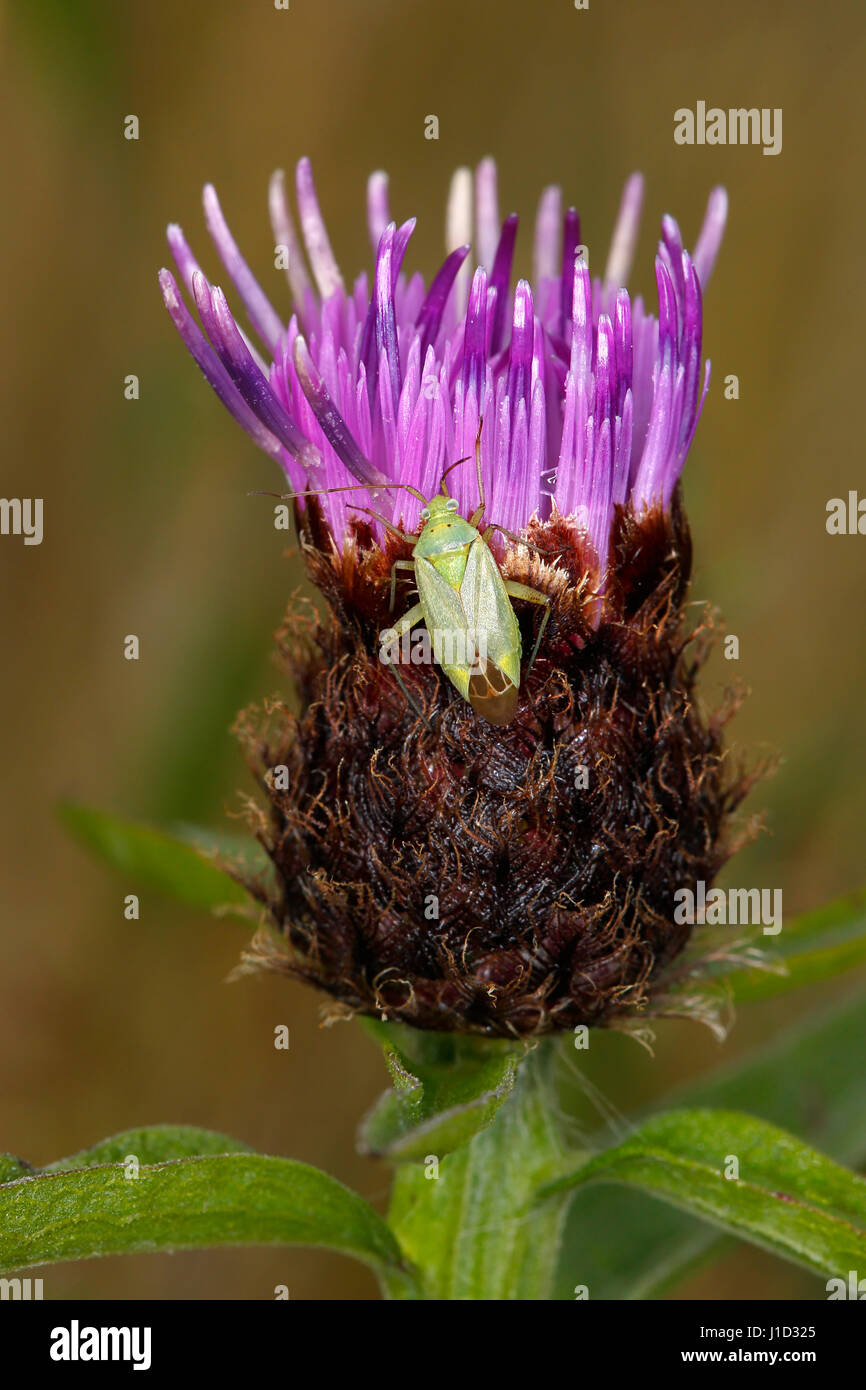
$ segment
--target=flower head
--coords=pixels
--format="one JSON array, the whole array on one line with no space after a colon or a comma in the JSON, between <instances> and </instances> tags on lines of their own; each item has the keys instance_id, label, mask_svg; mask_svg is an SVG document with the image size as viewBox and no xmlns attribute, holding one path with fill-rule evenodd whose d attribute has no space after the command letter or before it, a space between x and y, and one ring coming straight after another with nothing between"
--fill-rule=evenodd
<instances>
[{"instance_id":1,"label":"flower head","mask_svg":"<svg viewBox=\"0 0 866 1390\"><path fill-rule=\"evenodd\" d=\"M604 276L592 278L575 208L563 209L559 188L545 189L537 212L533 249L534 281L511 283L518 219L514 213L499 224L495 165L485 159L475 174L476 267L470 279L473 181L468 169L454 175L446 222L450 241L457 243L428 285L420 274L406 276L402 266L416 221L390 222L386 177L375 173L368 185L368 224L376 263L371 286L363 273L349 291L334 258L307 160L300 160L295 177L299 219L311 280L288 206L282 172L271 180L270 211L278 258L285 262L294 309L287 323L274 308L237 248L212 186L203 192L206 223L265 359L237 322L222 291L206 281L179 227L171 226L167 236L182 279L198 309L204 333L194 324L170 271L161 271L162 293L177 328L211 385L258 445L277 459L294 491L388 481L410 484L428 498L448 465L471 451L483 416L482 463L488 515L513 532L556 511L584 528L604 568L615 507L668 508L697 424L709 377L701 365L702 291L709 278L724 229L727 197L721 188L712 193L693 257L687 253L675 220L665 217L656 262L658 320L625 290L637 233L644 187L640 174L627 182ZM339 547L357 514L350 495L326 495L322 510ZM453 477L452 491L464 516L480 501L472 468ZM404 491L383 502L410 530L417 526L419 503Z\"/></svg>"},{"instance_id":2,"label":"flower head","mask_svg":"<svg viewBox=\"0 0 866 1390\"><path fill-rule=\"evenodd\" d=\"M511 280L518 217L499 218L494 163L454 175L447 217L449 253L430 283L402 269L415 221L391 222L385 175L371 176L367 216L376 268L348 290L334 258L306 159L297 169L298 240L280 173L271 183L270 207L278 260L285 262L294 309L287 323L269 301L232 239L213 189L205 189L205 219L259 348L199 268L179 227L169 227L169 244L202 326L196 324L170 271L161 271L162 294L181 336L215 391L256 443L279 462L294 494L339 488L295 503L308 571L328 602L325 618L290 616L280 644L303 705L296 716L278 701L241 724L268 807L252 819L275 868L272 882L250 884L269 916L249 958L311 980L346 1007L431 1028L514 1036L627 1018L649 1006L691 930L673 921L674 892L697 878L709 883L732 850L729 817L749 786L722 759L722 716L702 716L692 695L701 653L683 610L692 552L677 485L706 394L710 364L702 366L702 297L723 235L727 196L714 191L693 255L685 251L677 223L665 217L656 262L658 319L624 289L637 234L643 180L635 174L626 185L604 276L592 278L577 214L551 187L541 197L535 226L532 283ZM472 453L479 434L486 521L504 529L485 540L514 596L524 655L513 719L494 727L457 694L436 662L405 668L400 684L380 658L379 634L392 625L392 566L406 580L424 500L436 494L444 469ZM448 474L459 516L468 519L481 500L474 466ZM397 586L398 615L413 603L405 581ZM546 606L549 622L524 598L528 589Z\"/></svg>"}]
</instances>

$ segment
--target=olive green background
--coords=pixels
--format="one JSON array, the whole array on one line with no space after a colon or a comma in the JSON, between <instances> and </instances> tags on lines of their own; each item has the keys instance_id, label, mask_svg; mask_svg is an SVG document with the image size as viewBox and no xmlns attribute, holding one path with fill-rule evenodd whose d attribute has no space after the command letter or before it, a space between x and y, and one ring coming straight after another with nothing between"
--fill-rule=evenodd
<instances>
[{"instance_id":1,"label":"olive green background","mask_svg":"<svg viewBox=\"0 0 866 1390\"><path fill-rule=\"evenodd\" d=\"M865 187L862 172L863 7L854 3L664 3L467 3L463 0L293 0L287 13L265 0L22 1L3 10L3 179L2 494L45 498L44 544L0 537L2 927L0 931L0 1147L44 1163L126 1127L161 1120L201 1124L321 1165L382 1203L388 1173L354 1154L354 1124L385 1082L380 1059L354 1024L321 1029L313 993L277 979L224 983L245 938L239 925L204 919L144 893L140 922L124 921L122 896L133 888L68 841L54 813L65 796L163 824L178 820L223 826L248 778L229 729L237 708L280 687L269 641L300 574L270 526L270 506L246 491L279 486L279 475L220 408L177 339L156 290L166 221L179 219L207 270L224 279L202 223L199 189L212 179L240 245L279 306L286 304L265 207L269 171L310 155L338 259L348 279L370 263L363 197L369 170L390 170L393 215L420 219L407 263L429 275L441 257L445 197L452 167L493 153L499 163L502 212L521 211L520 269L527 270L536 199L544 183L559 182L580 210L591 256L603 258L624 178L637 167L647 174L647 206L632 287L655 299L652 258L661 213L674 213L692 245L710 187L724 181L731 196L729 231L704 308L714 382L684 478L697 555L693 597L719 604L741 645L737 664L714 658L703 688L713 700L733 675L753 691L735 726L740 744L780 749L784 765L750 804L767 810L771 831L728 872L728 883L783 887L786 915L862 883L866 537L828 537L826 500L866 485L862 458ZM374 1283L358 1266L320 1253L277 1250L131 1258L44 1270L46 1296L269 1298L280 1283L296 1298L374 1298ZM696 1025L662 1025L654 1061L630 1042L600 1034L592 1043L606 1091L621 1105L720 1060L779 1027L814 1001L805 996L744 1013L724 1050ZM710 105L784 108L783 152L674 145L673 111L702 99ZM745 1248L683 1286L682 1296L818 1297L818 1282ZM123 660L125 634L139 634L141 661ZM273 1028L290 1026L291 1052L274 1051ZM125 374L140 376L141 400L124 401ZM123 140L123 117L140 116L139 142ZM725 401L720 383L737 373L741 399ZM439 142L424 140L425 115L439 116Z\"/></svg>"}]
</instances>

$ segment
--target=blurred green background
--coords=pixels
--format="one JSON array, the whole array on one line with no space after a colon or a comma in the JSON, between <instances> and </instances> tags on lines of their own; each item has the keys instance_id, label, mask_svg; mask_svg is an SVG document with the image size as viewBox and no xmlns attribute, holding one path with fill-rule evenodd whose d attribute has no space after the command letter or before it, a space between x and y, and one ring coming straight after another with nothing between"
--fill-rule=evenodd
<instances>
[{"instance_id":1,"label":"blurred green background","mask_svg":"<svg viewBox=\"0 0 866 1390\"><path fill-rule=\"evenodd\" d=\"M684 482L697 551L693 597L718 603L741 644L738 664L714 658L703 688L714 699L733 673L753 691L734 728L739 744L780 749L785 763L750 803L767 809L771 832L740 858L727 881L783 887L786 916L862 883L866 538L826 535L825 502L865 483L861 434L864 301L861 90L866 14L860 4L612 3L430 0L291 0L291 10L227 0L24 0L3 10L3 424L3 495L45 498L44 544L0 538L2 839L0 970L0 1147L44 1163L126 1127L163 1120L205 1125L320 1165L381 1203L388 1173L353 1153L354 1124L385 1083L380 1058L352 1024L321 1030L316 996L278 979L224 983L245 938L239 925L202 919L144 893L140 922L123 919L124 883L69 841L56 822L55 804L66 796L160 823L184 819L222 827L248 777L229 728L239 707L279 688L269 642L299 576L247 489L276 487L278 475L221 409L179 343L156 290L166 221L180 220L206 268L218 273L199 209L201 184L214 180L237 241L280 305L265 198L270 170L310 155L337 256L348 279L369 263L363 192L371 169L389 170L394 216L420 218L408 262L429 275L441 256L445 198L452 167L492 154L499 160L501 211L520 210L524 270L538 191L556 181L580 210L591 255L604 256L623 180L636 167L647 174L647 205L632 287L655 298L651 261L661 213L674 213L692 245L710 187L724 181L731 197L729 232L706 302L706 347L715 377ZM303 1251L234 1251L94 1262L44 1271L46 1296L270 1298L279 1282L296 1298L374 1298L373 1280L347 1260ZM768 1036L814 1002L806 995L744 1012L724 1050L695 1024L663 1024L654 1061L627 1040L600 1035L588 1065L618 1105L643 1098ZM784 108L783 153L770 159L757 148L676 147L672 112L696 103ZM683 1286L677 1296L816 1297L818 1282L743 1247ZM291 1052L273 1050L274 1024L291 1027ZM123 660L124 634L140 635L141 661ZM140 116L140 141L123 140L124 115ZM123 400L126 374L140 376L141 400ZM741 399L725 401L721 381L737 373ZM424 140L424 117L439 116L439 142Z\"/></svg>"}]
</instances>

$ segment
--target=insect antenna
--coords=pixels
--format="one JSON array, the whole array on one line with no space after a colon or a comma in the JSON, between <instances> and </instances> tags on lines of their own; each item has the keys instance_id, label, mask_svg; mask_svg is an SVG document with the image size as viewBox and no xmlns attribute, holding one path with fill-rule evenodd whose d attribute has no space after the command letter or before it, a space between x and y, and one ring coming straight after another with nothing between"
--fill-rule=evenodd
<instances>
[{"instance_id":1,"label":"insect antenna","mask_svg":"<svg viewBox=\"0 0 866 1390\"><path fill-rule=\"evenodd\" d=\"M444 471L440 479L440 488L444 494L445 493L444 482L445 479L450 472L461 464L470 460L472 456L470 455L459 459L448 466Z\"/></svg>"},{"instance_id":2,"label":"insect antenna","mask_svg":"<svg viewBox=\"0 0 866 1390\"><path fill-rule=\"evenodd\" d=\"M402 489L408 491L424 504L426 500L420 492L410 485L391 482L380 484L358 484L278 494L267 490L250 490L247 495L265 495L281 500L293 500L300 497L314 496L356 490L365 490L373 493L383 490Z\"/></svg>"}]
</instances>

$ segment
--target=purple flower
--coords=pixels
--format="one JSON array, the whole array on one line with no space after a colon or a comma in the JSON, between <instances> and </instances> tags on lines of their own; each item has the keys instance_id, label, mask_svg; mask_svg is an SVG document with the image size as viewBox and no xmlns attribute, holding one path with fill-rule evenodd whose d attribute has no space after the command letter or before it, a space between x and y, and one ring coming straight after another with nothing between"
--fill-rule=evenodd
<instances>
[{"instance_id":1,"label":"purple flower","mask_svg":"<svg viewBox=\"0 0 866 1390\"><path fill-rule=\"evenodd\" d=\"M480 418L487 518L515 532L558 513L588 537L604 570L616 505L641 514L660 502L667 509L693 437L708 385L709 361L701 371L702 296L723 236L728 201L723 188L713 190L693 256L685 251L677 222L665 216L655 263L659 302L658 320L625 290L637 236L643 193L643 177L632 174L625 187L604 276L591 278L576 209L563 210L559 188L544 189L536 216L532 281L511 282L518 216L499 221L496 170L492 159L454 175L447 211L449 253L430 283L402 268L415 219L398 226L390 220L387 177L375 172L368 182L367 218L375 262L372 287L365 272L347 289L332 251L307 159L295 171L300 240L291 219L282 172L272 176L269 211L279 260L285 263L293 309L286 323L256 280L228 228L212 186L204 188L204 213L214 244L246 313L251 336L238 323L222 290L204 277L179 226L169 226L168 240L181 278L199 313L198 327L170 270L159 272L163 295L174 324L213 389L258 446L279 462L293 491L404 482L430 497L447 465L472 452ZM362 489L323 497L324 515L339 546L369 496ZM420 503L397 489L376 494L376 508L415 530ZM450 489L465 516L478 504L475 470L467 466L450 474Z\"/></svg>"},{"instance_id":2,"label":"purple flower","mask_svg":"<svg viewBox=\"0 0 866 1390\"><path fill-rule=\"evenodd\" d=\"M675 998L669 968L692 934L672 913L677 888L692 881L711 883L736 846L732 817L752 782L724 756L722 729L730 710L706 714L695 699L696 674L706 651L688 604L692 541L677 485L707 390L708 367L702 367L702 295L722 239L727 202L724 190L713 191L694 254L685 252L677 223L665 217L657 257L658 319L624 289L636 243L643 185L637 174L626 185L604 276L593 280L577 214L553 187L542 193L535 224L532 282L511 283L518 217L499 218L494 163L455 174L447 214L447 257L429 284L402 269L414 223L391 222L384 174L369 179L367 214L376 270L347 291L331 249L306 159L297 170L298 237L278 173L269 195L277 265L285 263L294 307L286 324L258 285L227 228L213 189L204 190L207 225L247 315L244 329L199 269L179 228L169 228L169 243L200 320L198 327L168 270L160 278L171 318L214 389L259 446L278 460L294 493L343 488L295 506L305 565L325 604L313 616L291 611L279 640L286 672L299 697L297 714L279 701L243 715L238 726L263 800L249 809L250 824L271 862L269 875L240 875L266 916L245 960L313 982L346 1010L433 1029L522 1038L583 1024L623 1026L669 1007L707 1016L709 1005ZM383 659L382 637L415 614L411 565L420 504L401 484L432 498L445 469L473 454L480 422L486 524L512 533L491 539L500 573L509 584L521 663L507 710L471 703L435 658ZM449 472L448 487L466 518L479 504L476 470L469 461Z\"/></svg>"}]
</instances>

